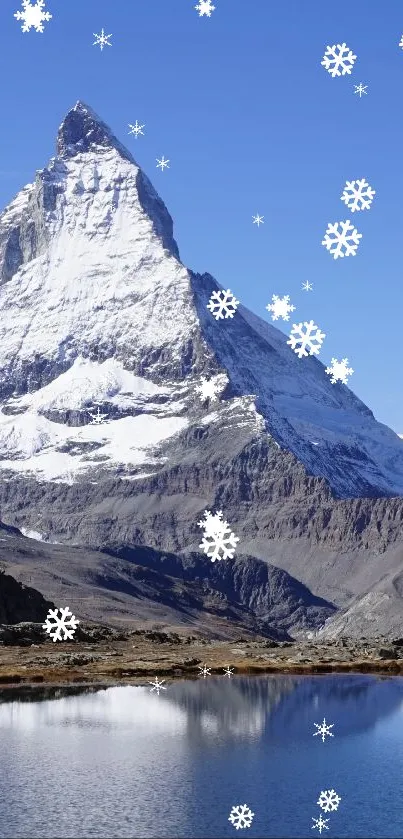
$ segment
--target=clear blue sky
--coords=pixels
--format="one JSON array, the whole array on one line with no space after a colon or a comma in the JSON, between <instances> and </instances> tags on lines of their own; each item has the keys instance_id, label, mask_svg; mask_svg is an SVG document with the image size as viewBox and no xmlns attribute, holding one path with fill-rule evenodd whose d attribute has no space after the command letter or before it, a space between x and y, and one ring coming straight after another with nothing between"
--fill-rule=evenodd
<instances>
[{"instance_id":1,"label":"clear blue sky","mask_svg":"<svg viewBox=\"0 0 403 839\"><path fill-rule=\"evenodd\" d=\"M270 321L266 306L273 294L290 294L295 322L313 319L327 335L319 357L327 365L332 357L347 357L355 372L350 381L351 389L371 408L378 419L403 433L402 343L403 329L403 113L402 109L403 51L398 45L403 31L403 3L399 0L338 0L337 4L314 0L214 0L216 7L210 18L198 16L192 0L47 0L46 7L53 15L43 34L24 33L12 14L21 7L20 0L1 0L2 130L0 134L0 208L4 207L54 152L55 134L65 114L79 98L91 105L130 149L171 211L182 261L197 272L208 271L253 311ZM363 235L356 257L334 260L321 244L328 223L349 218ZM333 79L320 64L327 45L345 42L358 57L351 75ZM352 214L339 199L346 181L364 177L377 192L371 210ZM102 50L91 45L103 27L113 45ZM144 137L128 136L128 122L145 124ZM170 159L170 169L156 169L156 157ZM361 82L369 87L360 99L353 87ZM265 217L260 228L251 222L257 212ZM313 285L313 292L301 291L301 284L308 279ZM288 333L293 321L274 324Z\"/></svg>"}]
</instances>

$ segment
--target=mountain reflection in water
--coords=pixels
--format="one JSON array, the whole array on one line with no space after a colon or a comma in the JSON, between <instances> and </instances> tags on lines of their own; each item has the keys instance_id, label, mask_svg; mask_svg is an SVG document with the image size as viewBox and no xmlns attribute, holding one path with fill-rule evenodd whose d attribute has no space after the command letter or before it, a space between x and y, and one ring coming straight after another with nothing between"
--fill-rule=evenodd
<instances>
[{"instance_id":1,"label":"mountain reflection in water","mask_svg":"<svg viewBox=\"0 0 403 839\"><path fill-rule=\"evenodd\" d=\"M399 777L403 771L403 679L348 674L324 676L209 677L195 681L165 682L159 695L148 686L72 689L0 690L1 767L0 772L0 837L75 837L196 837L230 837L235 833L227 818L233 804L248 803L255 815L248 837L311 837L312 818L321 814L316 802L321 789L336 789L343 799L337 813L331 813L330 826L338 837L403 837L403 821L397 799L390 794L390 777ZM333 725L334 738L313 737L315 725L324 719ZM387 806L388 823L381 816Z\"/></svg>"}]
</instances>

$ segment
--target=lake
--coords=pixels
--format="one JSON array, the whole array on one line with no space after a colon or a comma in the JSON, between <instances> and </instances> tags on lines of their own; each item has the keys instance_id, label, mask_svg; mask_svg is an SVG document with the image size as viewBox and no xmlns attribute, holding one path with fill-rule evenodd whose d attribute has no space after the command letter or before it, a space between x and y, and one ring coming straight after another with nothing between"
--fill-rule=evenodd
<instances>
[{"instance_id":1,"label":"lake","mask_svg":"<svg viewBox=\"0 0 403 839\"><path fill-rule=\"evenodd\" d=\"M68 692L59 689L54 698L44 698L40 690L22 693L0 690L0 836L8 839L44 837L106 837L216 839L238 836L256 837L366 837L403 838L403 678L354 675L244 677L235 675L166 683L159 694L148 685ZM245 804L253 813L250 826L239 829L228 820L233 807ZM325 717L328 734L315 734ZM320 816L325 826L314 826Z\"/></svg>"}]
</instances>

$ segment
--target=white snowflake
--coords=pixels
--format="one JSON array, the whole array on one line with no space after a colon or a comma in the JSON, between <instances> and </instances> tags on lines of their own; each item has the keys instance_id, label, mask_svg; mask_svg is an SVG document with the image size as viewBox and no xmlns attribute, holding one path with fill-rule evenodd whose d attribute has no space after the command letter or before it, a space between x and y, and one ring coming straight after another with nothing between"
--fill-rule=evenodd
<instances>
[{"instance_id":1,"label":"white snowflake","mask_svg":"<svg viewBox=\"0 0 403 839\"><path fill-rule=\"evenodd\" d=\"M367 89L368 85L363 86L361 82L358 86L356 85L354 85L355 91L354 89L354 93L358 93L360 98L363 96L361 95L367 95Z\"/></svg>"},{"instance_id":2,"label":"white snowflake","mask_svg":"<svg viewBox=\"0 0 403 839\"><path fill-rule=\"evenodd\" d=\"M298 324L294 324L291 331L290 336L287 342L300 358L310 355L318 354L326 334L321 332L312 320L309 322L302 322Z\"/></svg>"},{"instance_id":3,"label":"white snowflake","mask_svg":"<svg viewBox=\"0 0 403 839\"><path fill-rule=\"evenodd\" d=\"M313 736L322 735L322 741L324 742L326 736L330 736L334 737L334 733L330 732L330 728L334 727L334 724L327 725L326 722L325 717L321 725L314 723L315 727L319 730L313 734Z\"/></svg>"},{"instance_id":4,"label":"white snowflake","mask_svg":"<svg viewBox=\"0 0 403 839\"><path fill-rule=\"evenodd\" d=\"M240 829L246 828L251 826L254 815L255 815L246 804L245 804L232 807L230 815L228 819L233 825L237 830Z\"/></svg>"},{"instance_id":5,"label":"white snowflake","mask_svg":"<svg viewBox=\"0 0 403 839\"><path fill-rule=\"evenodd\" d=\"M331 375L331 383L335 384L337 380L340 380L343 384L347 385L347 378L354 373L353 369L347 367L348 363L348 359L344 358L340 363L336 358L331 358L331 366L326 368L325 371L327 374Z\"/></svg>"},{"instance_id":6,"label":"white snowflake","mask_svg":"<svg viewBox=\"0 0 403 839\"><path fill-rule=\"evenodd\" d=\"M138 135L140 134L144 136L144 132L141 130L146 126L144 125L139 125L137 119L135 123L136 124L128 124L130 129L132 129L127 133L132 134L134 134L136 139L137 139Z\"/></svg>"},{"instance_id":7,"label":"white snowflake","mask_svg":"<svg viewBox=\"0 0 403 839\"><path fill-rule=\"evenodd\" d=\"M199 547L203 549L204 553L210 558L212 562L223 559L233 558L237 542L239 542L239 537L236 537L226 522L223 522L223 530L214 534L205 534Z\"/></svg>"},{"instance_id":8,"label":"white snowflake","mask_svg":"<svg viewBox=\"0 0 403 839\"><path fill-rule=\"evenodd\" d=\"M313 822L314 820L314 825L312 825L312 829L316 829L317 827L319 830L320 835L322 831L324 829L329 829L326 823L330 820L328 819L323 819L321 815L320 815L319 819L312 817Z\"/></svg>"},{"instance_id":9,"label":"white snowflake","mask_svg":"<svg viewBox=\"0 0 403 839\"><path fill-rule=\"evenodd\" d=\"M231 292L229 288L225 291L214 291L212 294L207 307L213 315L216 320L227 318L233 318L239 302Z\"/></svg>"},{"instance_id":10,"label":"white snowflake","mask_svg":"<svg viewBox=\"0 0 403 839\"><path fill-rule=\"evenodd\" d=\"M276 295L272 295L272 304L267 304L266 309L270 312L272 312L272 319L273 321L277 320L281 317L284 321L288 321L290 318L289 312L295 311L295 306L289 304L290 297L287 295L281 298Z\"/></svg>"},{"instance_id":11,"label":"white snowflake","mask_svg":"<svg viewBox=\"0 0 403 839\"><path fill-rule=\"evenodd\" d=\"M335 811L338 809L339 804L341 800L341 797L337 795L333 789L331 790L322 791L318 800L317 803L321 808L324 812Z\"/></svg>"},{"instance_id":12,"label":"white snowflake","mask_svg":"<svg viewBox=\"0 0 403 839\"><path fill-rule=\"evenodd\" d=\"M109 38L113 37L112 36L112 33L108 35L104 34L104 30L102 27L101 34L99 34L93 33L96 39L93 43L93 45L99 45L101 50L102 51L105 45L113 46L109 43Z\"/></svg>"},{"instance_id":13,"label":"white snowflake","mask_svg":"<svg viewBox=\"0 0 403 839\"><path fill-rule=\"evenodd\" d=\"M95 413L90 412L92 411L87 411L88 414L91 418L91 425L98 425L102 424L108 419L108 415L106 414L102 414L99 407L97 407L97 409Z\"/></svg>"},{"instance_id":14,"label":"white snowflake","mask_svg":"<svg viewBox=\"0 0 403 839\"><path fill-rule=\"evenodd\" d=\"M201 379L201 383L195 387L195 391L200 394L200 397L203 402L209 399L212 401L217 401L219 393L223 387L214 379L207 380L207 378L202 375Z\"/></svg>"},{"instance_id":15,"label":"white snowflake","mask_svg":"<svg viewBox=\"0 0 403 839\"><path fill-rule=\"evenodd\" d=\"M228 667L224 669L224 674L230 678L231 676L234 672L234 668Z\"/></svg>"},{"instance_id":16,"label":"white snowflake","mask_svg":"<svg viewBox=\"0 0 403 839\"><path fill-rule=\"evenodd\" d=\"M327 46L321 65L334 77L347 74L351 74L353 66L357 56L353 54L351 50L344 44L335 44L331 46Z\"/></svg>"},{"instance_id":17,"label":"white snowflake","mask_svg":"<svg viewBox=\"0 0 403 839\"><path fill-rule=\"evenodd\" d=\"M163 171L165 167L168 168L170 168L169 163L170 161L169 160L165 160L165 158L163 155L161 159L158 159L157 157L157 167L155 168L161 168L161 171Z\"/></svg>"},{"instance_id":18,"label":"white snowflake","mask_svg":"<svg viewBox=\"0 0 403 839\"><path fill-rule=\"evenodd\" d=\"M354 227L348 219L344 222L329 223L322 243L335 259L346 256L355 255L362 235ZM340 223L341 230L338 229Z\"/></svg>"},{"instance_id":19,"label":"white snowflake","mask_svg":"<svg viewBox=\"0 0 403 839\"><path fill-rule=\"evenodd\" d=\"M347 205L351 212L359 211L370 208L371 204L376 193L368 184L365 179L358 179L360 180L347 181L342 195L341 200Z\"/></svg>"},{"instance_id":20,"label":"white snowflake","mask_svg":"<svg viewBox=\"0 0 403 839\"><path fill-rule=\"evenodd\" d=\"M45 623L42 626L53 639L53 643L59 640L72 640L79 621L70 611L69 607L60 609L60 619L58 616L59 609L49 610ZM61 638L61 632L65 633Z\"/></svg>"},{"instance_id":21,"label":"white snowflake","mask_svg":"<svg viewBox=\"0 0 403 839\"><path fill-rule=\"evenodd\" d=\"M14 15L15 19L24 21L22 27L22 32L27 32L33 27L37 33L44 31L43 21L48 21L52 19L52 15L48 11L44 11L45 4L44 0L38 0L33 6L29 0L22 0L23 11L17 11Z\"/></svg>"},{"instance_id":22,"label":"white snowflake","mask_svg":"<svg viewBox=\"0 0 403 839\"><path fill-rule=\"evenodd\" d=\"M262 224L264 223L264 217L257 214L257 215L252 217L253 219L253 223L258 225L258 227Z\"/></svg>"},{"instance_id":23,"label":"white snowflake","mask_svg":"<svg viewBox=\"0 0 403 839\"><path fill-rule=\"evenodd\" d=\"M199 664L199 667L200 673L197 675L202 676L202 674L205 679L207 675L211 675L211 670L209 667L208 669L206 665L200 666Z\"/></svg>"},{"instance_id":24,"label":"white snowflake","mask_svg":"<svg viewBox=\"0 0 403 839\"><path fill-rule=\"evenodd\" d=\"M157 676L155 678L154 682L149 682L150 685L153 685L150 692L153 692L153 690L156 690L158 695L159 695L159 691L162 689L166 690L166 688L162 686L165 680L162 680L160 683Z\"/></svg>"},{"instance_id":25,"label":"white snowflake","mask_svg":"<svg viewBox=\"0 0 403 839\"><path fill-rule=\"evenodd\" d=\"M400 46L403 50L403 36L402 34L401 39L399 43L399 48Z\"/></svg>"},{"instance_id":26,"label":"white snowflake","mask_svg":"<svg viewBox=\"0 0 403 839\"><path fill-rule=\"evenodd\" d=\"M303 282L302 289L308 291L309 291L313 289L313 285L307 281L304 284Z\"/></svg>"},{"instance_id":27,"label":"white snowflake","mask_svg":"<svg viewBox=\"0 0 403 839\"><path fill-rule=\"evenodd\" d=\"M204 536L213 537L219 535L224 535L228 526L227 522L222 520L223 514L221 510L214 514L207 510L204 513L204 521L203 519L198 522L198 526L204 529Z\"/></svg>"},{"instance_id":28,"label":"white snowflake","mask_svg":"<svg viewBox=\"0 0 403 839\"><path fill-rule=\"evenodd\" d=\"M207 17L211 17L211 13L215 10L216 6L212 5L211 0L199 0L199 4L194 7L199 13L199 17L206 15Z\"/></svg>"},{"instance_id":29,"label":"white snowflake","mask_svg":"<svg viewBox=\"0 0 403 839\"><path fill-rule=\"evenodd\" d=\"M222 559L233 558L234 551L239 538L232 533L227 521L223 520L222 510L213 515L210 511L206 510L204 514L204 520L198 521L198 526L204 529L203 540L199 547L203 549L205 554L210 557L212 562Z\"/></svg>"}]
</instances>

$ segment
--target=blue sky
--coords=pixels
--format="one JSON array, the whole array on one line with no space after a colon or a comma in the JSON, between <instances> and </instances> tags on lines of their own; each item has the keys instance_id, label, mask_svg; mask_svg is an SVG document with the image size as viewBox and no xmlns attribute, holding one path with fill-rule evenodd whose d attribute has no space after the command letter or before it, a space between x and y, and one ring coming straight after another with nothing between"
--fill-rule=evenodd
<instances>
[{"instance_id":1,"label":"blue sky","mask_svg":"<svg viewBox=\"0 0 403 839\"><path fill-rule=\"evenodd\" d=\"M403 222L403 114L402 110L403 50L398 46L403 30L403 5L401 1L338 0L336 5L317 0L216 0L211 18L199 17L193 0L45 0L52 17L42 33L24 33L12 14L21 8L20 0L1 0L2 130L0 136L0 208L4 207L54 153L56 131L65 114L80 98L92 106L128 148L153 182L174 219L174 229L183 262L198 272L208 271L253 311L270 321L266 307L274 294L289 295L296 309L289 324L280 320L274 324L288 333L293 322L313 319L326 336L319 358L328 365L332 357L347 358L354 371L350 387L373 411L376 418L403 433L402 347L403 273L402 244ZM328 223L350 219L363 235L356 256L335 260L321 244ZM370 210L352 214L339 199L346 181L364 177L377 192ZM352 74L333 79L320 64L327 45L345 42L357 56ZM102 27L113 45L102 50L92 44ZM145 124L143 137L128 136L128 123ZM170 159L170 169L156 169L156 157ZM361 99L353 90L361 82L369 87ZM260 227L251 221L256 212L265 217ZM306 279L314 285L311 293L300 289Z\"/></svg>"}]
</instances>

